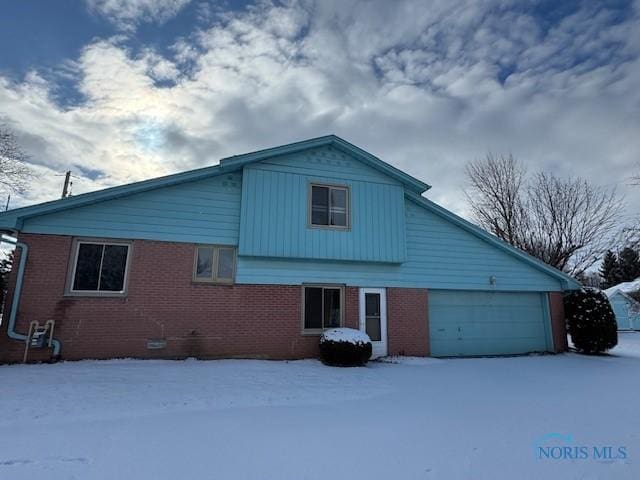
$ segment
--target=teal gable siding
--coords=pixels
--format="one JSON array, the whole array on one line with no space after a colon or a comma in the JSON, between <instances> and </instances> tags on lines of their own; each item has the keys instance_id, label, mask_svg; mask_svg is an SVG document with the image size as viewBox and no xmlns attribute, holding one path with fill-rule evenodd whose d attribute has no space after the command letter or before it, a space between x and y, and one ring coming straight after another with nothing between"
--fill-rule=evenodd
<instances>
[{"instance_id":1,"label":"teal gable siding","mask_svg":"<svg viewBox=\"0 0 640 480\"><path fill-rule=\"evenodd\" d=\"M238 245L242 175L237 173L216 176L206 179L158 189L48 214L25 219L22 231L26 233L34 233L128 239L144 239L166 241Z\"/></svg>"},{"instance_id":2,"label":"teal gable siding","mask_svg":"<svg viewBox=\"0 0 640 480\"><path fill-rule=\"evenodd\" d=\"M393 263L400 263L406 260L406 244L404 202L404 189L398 182L344 153L330 147L322 147L299 153L270 159L244 167L239 252L240 256ZM349 187L350 229L310 228L308 216L309 189L311 183L345 185Z\"/></svg>"},{"instance_id":3,"label":"teal gable siding","mask_svg":"<svg viewBox=\"0 0 640 480\"><path fill-rule=\"evenodd\" d=\"M378 287L416 287L440 289L514 291L562 291L562 286L558 280L492 245L411 201L405 199L406 237L407 260L403 264L392 265L358 262L320 261L249 257L238 257L237 283L250 283L298 284L312 282L344 283L348 285ZM496 279L495 285L491 285L490 279L493 275Z\"/></svg>"}]
</instances>

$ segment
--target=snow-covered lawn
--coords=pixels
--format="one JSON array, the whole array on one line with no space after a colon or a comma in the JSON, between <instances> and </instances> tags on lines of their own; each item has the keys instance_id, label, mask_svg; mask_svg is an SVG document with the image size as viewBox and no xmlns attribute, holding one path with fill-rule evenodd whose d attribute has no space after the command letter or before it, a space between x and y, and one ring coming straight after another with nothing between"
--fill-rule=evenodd
<instances>
[{"instance_id":1,"label":"snow-covered lawn","mask_svg":"<svg viewBox=\"0 0 640 480\"><path fill-rule=\"evenodd\" d=\"M620 344L609 357L586 357L573 354L492 359L401 359L393 363L376 362L365 368L343 369L326 367L316 361L277 362L259 361L90 361L52 365L0 367L0 479L110 479L119 478L152 479L204 478L211 479L510 479L573 478L640 479L640 333L621 333ZM553 434L570 435L567 445L625 447L627 459L612 460L539 458L538 445L551 445Z\"/></svg>"}]
</instances>

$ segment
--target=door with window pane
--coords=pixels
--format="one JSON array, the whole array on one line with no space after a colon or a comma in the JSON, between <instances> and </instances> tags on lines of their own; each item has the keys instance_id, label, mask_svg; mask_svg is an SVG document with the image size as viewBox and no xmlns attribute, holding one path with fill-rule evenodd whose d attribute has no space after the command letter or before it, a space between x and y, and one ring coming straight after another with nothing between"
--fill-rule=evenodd
<instances>
[{"instance_id":1,"label":"door with window pane","mask_svg":"<svg viewBox=\"0 0 640 480\"><path fill-rule=\"evenodd\" d=\"M386 304L386 291L382 288L361 288L359 297L360 311L360 329L366 333L371 338L373 349L372 358L375 358L387 355L387 327Z\"/></svg>"}]
</instances>

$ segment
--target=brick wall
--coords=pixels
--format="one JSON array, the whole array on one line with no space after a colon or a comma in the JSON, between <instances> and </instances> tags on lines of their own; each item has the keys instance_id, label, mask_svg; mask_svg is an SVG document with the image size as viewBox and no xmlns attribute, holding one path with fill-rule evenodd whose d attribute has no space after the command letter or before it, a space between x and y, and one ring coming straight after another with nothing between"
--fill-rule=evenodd
<instances>
[{"instance_id":1,"label":"brick wall","mask_svg":"<svg viewBox=\"0 0 640 480\"><path fill-rule=\"evenodd\" d=\"M387 288L387 304L389 351L389 355L429 356L428 304L428 293L426 289L393 288Z\"/></svg>"},{"instance_id":2,"label":"brick wall","mask_svg":"<svg viewBox=\"0 0 640 480\"><path fill-rule=\"evenodd\" d=\"M301 335L301 287L292 285L216 285L192 283L194 246L187 244L134 240L126 298L64 297L64 289L73 238L64 236L22 234L19 239L30 247L16 328L17 332L27 332L29 321L54 319L56 323L55 337L62 341L62 359L135 357L148 358L182 358L192 356L203 358L230 357L244 357L280 359L313 357L317 355L318 336ZM389 352L423 356L427 353L426 332L426 290L389 289ZM0 334L0 361L21 361L24 343L9 340L6 335L8 310ZM345 290L345 326L358 328L358 288L348 286ZM167 347L160 350L147 350L146 341L155 338L167 339ZM47 360L49 351L33 351L32 360Z\"/></svg>"},{"instance_id":3,"label":"brick wall","mask_svg":"<svg viewBox=\"0 0 640 480\"><path fill-rule=\"evenodd\" d=\"M554 349L556 353L568 351L568 347L566 325L564 312L563 295L561 292L549 292L549 299L550 311Z\"/></svg>"}]
</instances>

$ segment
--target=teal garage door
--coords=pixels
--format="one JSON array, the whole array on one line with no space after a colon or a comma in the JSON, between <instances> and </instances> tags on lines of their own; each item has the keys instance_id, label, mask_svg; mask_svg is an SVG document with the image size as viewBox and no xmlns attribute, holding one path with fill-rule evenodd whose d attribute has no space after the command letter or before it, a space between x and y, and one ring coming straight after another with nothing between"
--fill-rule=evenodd
<instances>
[{"instance_id":1,"label":"teal garage door","mask_svg":"<svg viewBox=\"0 0 640 480\"><path fill-rule=\"evenodd\" d=\"M436 357L461 356L503 355L547 351L551 351L550 326L546 295L539 293L517 293L461 291L438 291L430 290L429 295L429 322L431 355Z\"/></svg>"}]
</instances>

